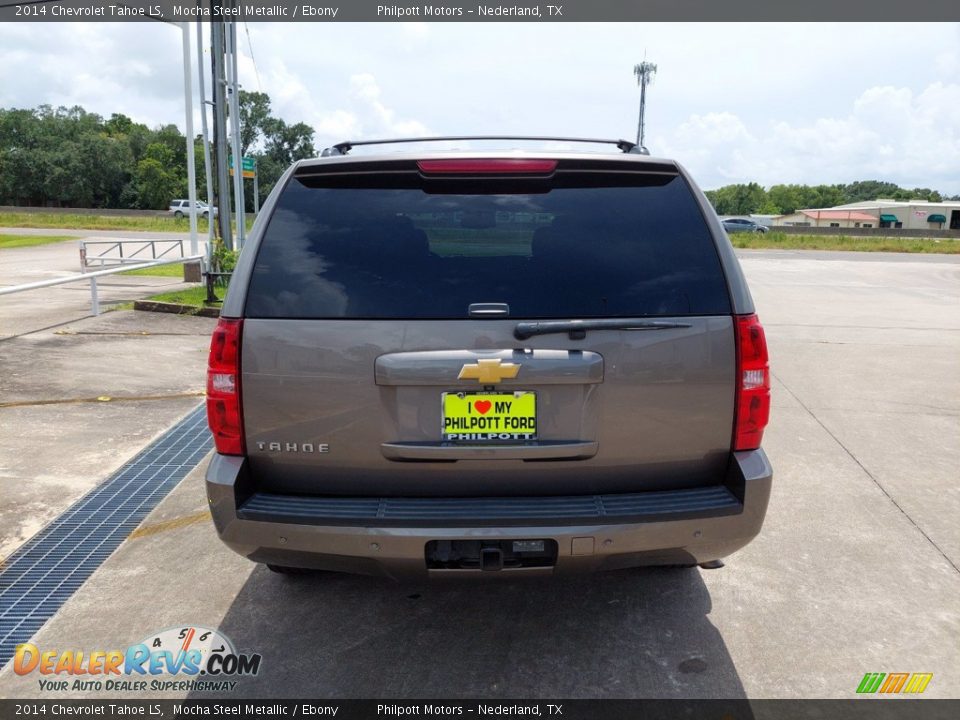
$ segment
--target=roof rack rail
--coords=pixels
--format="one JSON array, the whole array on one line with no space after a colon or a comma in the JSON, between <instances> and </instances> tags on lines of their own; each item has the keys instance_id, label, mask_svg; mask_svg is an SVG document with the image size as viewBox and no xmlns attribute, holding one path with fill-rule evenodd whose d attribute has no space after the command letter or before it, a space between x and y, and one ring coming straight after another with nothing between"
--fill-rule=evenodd
<instances>
[{"instance_id":1,"label":"roof rack rail","mask_svg":"<svg viewBox=\"0 0 960 720\"><path fill-rule=\"evenodd\" d=\"M507 136L491 135L489 136L445 136L376 140L347 141L336 144L323 150L320 156L325 157L348 154L350 150L357 146L387 144L448 141L480 141L495 140L528 141L572 142L606 144L616 145L623 153L628 153L649 155L649 151L644 147L627 140L542 136Z\"/></svg>"}]
</instances>

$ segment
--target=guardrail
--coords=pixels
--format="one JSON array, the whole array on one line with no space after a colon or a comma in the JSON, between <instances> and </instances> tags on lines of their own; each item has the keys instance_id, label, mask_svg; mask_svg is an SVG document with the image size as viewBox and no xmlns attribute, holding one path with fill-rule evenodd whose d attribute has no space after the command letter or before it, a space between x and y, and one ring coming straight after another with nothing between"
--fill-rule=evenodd
<instances>
[{"instance_id":1,"label":"guardrail","mask_svg":"<svg viewBox=\"0 0 960 720\"><path fill-rule=\"evenodd\" d=\"M118 240L90 240L82 239L80 243L80 251L81 271L86 272L87 267L92 267L98 264L102 268L108 265L117 265L143 263L146 259L155 260L162 259L169 256L173 251L179 251L178 259L184 259L184 240L180 239ZM97 246L104 248L95 255ZM168 245L164 250L163 245ZM158 254L158 245L160 250Z\"/></svg>"},{"instance_id":2,"label":"guardrail","mask_svg":"<svg viewBox=\"0 0 960 720\"><path fill-rule=\"evenodd\" d=\"M124 265L119 267L79 274L67 277L41 281L8 287L0 288L0 295L10 294L80 281L89 281L91 292L91 309L92 315L96 316L100 314L97 279L104 276L168 264L199 261L204 263L204 255L195 255L171 259L161 260L133 265Z\"/></svg>"}]
</instances>

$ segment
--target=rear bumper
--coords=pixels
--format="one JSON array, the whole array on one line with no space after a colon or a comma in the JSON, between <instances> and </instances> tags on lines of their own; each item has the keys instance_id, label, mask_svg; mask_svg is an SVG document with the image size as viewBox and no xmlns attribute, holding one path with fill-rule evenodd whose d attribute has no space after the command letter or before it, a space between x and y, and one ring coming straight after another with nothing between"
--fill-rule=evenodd
<instances>
[{"instance_id":1,"label":"rear bumper","mask_svg":"<svg viewBox=\"0 0 960 720\"><path fill-rule=\"evenodd\" d=\"M651 493L535 498L309 498L251 493L244 458L215 455L207 471L206 488L214 523L221 539L236 552L256 562L385 576L399 579L463 575L563 574L662 564L701 563L725 557L749 543L761 529L770 493L772 469L762 450L734 453L726 483L708 488ZM427 569L425 544L439 540L524 540L545 539L557 542L556 564L550 567L504 569L499 571Z\"/></svg>"}]
</instances>

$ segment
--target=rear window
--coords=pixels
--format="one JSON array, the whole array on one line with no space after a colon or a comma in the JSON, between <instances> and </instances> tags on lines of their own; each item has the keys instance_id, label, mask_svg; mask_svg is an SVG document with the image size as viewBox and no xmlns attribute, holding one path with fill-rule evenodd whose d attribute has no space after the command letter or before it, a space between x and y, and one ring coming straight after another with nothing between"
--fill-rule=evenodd
<instances>
[{"instance_id":1,"label":"rear window","mask_svg":"<svg viewBox=\"0 0 960 720\"><path fill-rule=\"evenodd\" d=\"M507 303L511 318L629 317L727 314L731 311L724 278L713 240L687 183L677 175L559 173L549 184L491 179L458 184L424 183L417 173L387 179L330 177L292 178L280 194L259 249L249 286L245 315L257 318L463 319L472 303Z\"/></svg>"}]
</instances>

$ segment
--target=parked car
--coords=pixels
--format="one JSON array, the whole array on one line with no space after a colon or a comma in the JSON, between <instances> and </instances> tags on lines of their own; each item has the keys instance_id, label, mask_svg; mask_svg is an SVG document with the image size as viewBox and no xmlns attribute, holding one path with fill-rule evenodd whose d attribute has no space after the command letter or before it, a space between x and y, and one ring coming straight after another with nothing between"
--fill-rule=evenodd
<instances>
[{"instance_id":1,"label":"parked car","mask_svg":"<svg viewBox=\"0 0 960 720\"><path fill-rule=\"evenodd\" d=\"M761 445L770 405L770 378L764 332L730 241L701 191L678 163L637 154L632 143L620 141L621 153L498 152L350 154L347 142L289 168L273 190L239 258L210 347L206 410L217 449L206 474L206 490L217 534L231 549L278 572L307 568L412 578L451 575L559 574L636 566L713 564L747 544L762 529L773 471Z\"/></svg>"},{"instance_id":2,"label":"parked car","mask_svg":"<svg viewBox=\"0 0 960 720\"><path fill-rule=\"evenodd\" d=\"M171 201L168 211L178 218L181 218L189 215L190 204L188 199L176 199ZM210 207L204 202L200 201L196 201L197 214L201 217L208 218L210 213ZM218 209L214 206L213 211L214 218L218 216Z\"/></svg>"},{"instance_id":3,"label":"parked car","mask_svg":"<svg viewBox=\"0 0 960 720\"><path fill-rule=\"evenodd\" d=\"M736 218L730 218L722 220L723 227L728 233L741 232L752 232L767 233L769 228L754 221L748 219Z\"/></svg>"}]
</instances>

